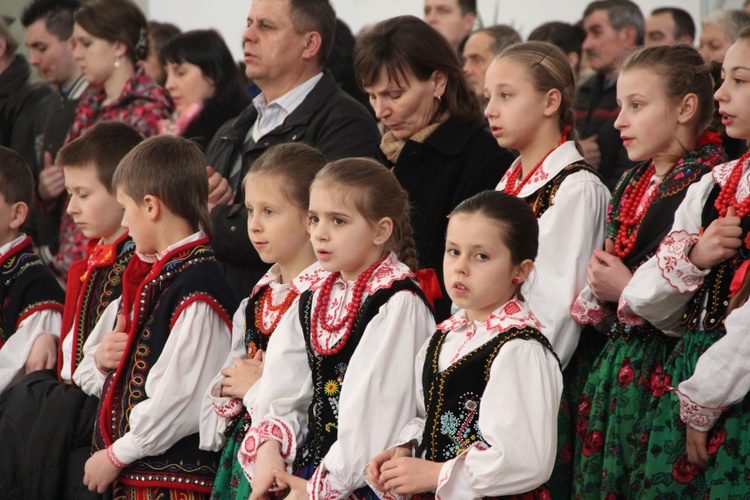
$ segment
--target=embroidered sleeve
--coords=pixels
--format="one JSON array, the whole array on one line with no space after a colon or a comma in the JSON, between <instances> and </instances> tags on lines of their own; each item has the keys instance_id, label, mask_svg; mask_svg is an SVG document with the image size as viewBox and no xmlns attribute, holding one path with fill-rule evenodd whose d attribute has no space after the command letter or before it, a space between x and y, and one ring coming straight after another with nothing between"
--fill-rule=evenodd
<instances>
[{"instance_id":1,"label":"embroidered sleeve","mask_svg":"<svg viewBox=\"0 0 750 500\"><path fill-rule=\"evenodd\" d=\"M308 482L307 489L310 500L339 500L343 499L350 500L357 500L357 496L353 494L346 494L345 488L341 485L336 484L335 480L321 464L316 470L314 474Z\"/></svg>"},{"instance_id":2,"label":"embroidered sleeve","mask_svg":"<svg viewBox=\"0 0 750 500\"><path fill-rule=\"evenodd\" d=\"M627 300L624 295L621 295L618 305L617 315L619 320L623 323L630 326L636 326L644 324L645 320L640 316L634 313L630 308L628 304Z\"/></svg>"},{"instance_id":3,"label":"embroidered sleeve","mask_svg":"<svg viewBox=\"0 0 750 500\"><path fill-rule=\"evenodd\" d=\"M239 414L242 410L244 405L241 399L235 398L230 398L226 403L222 404L218 403L214 401L213 404L214 410L217 415L224 418L230 418L235 416Z\"/></svg>"},{"instance_id":4,"label":"embroidered sleeve","mask_svg":"<svg viewBox=\"0 0 750 500\"><path fill-rule=\"evenodd\" d=\"M125 468L128 464L125 463L119 460L115 454L113 446L111 446L107 448L107 455L110 461L115 467L120 468Z\"/></svg>"},{"instance_id":5,"label":"embroidered sleeve","mask_svg":"<svg viewBox=\"0 0 750 500\"><path fill-rule=\"evenodd\" d=\"M590 324L596 325L602 322L607 314L606 310L602 303L596 298L590 288L586 285L575 301L571 309L571 316L579 323L583 325Z\"/></svg>"},{"instance_id":6,"label":"embroidered sleeve","mask_svg":"<svg viewBox=\"0 0 750 500\"><path fill-rule=\"evenodd\" d=\"M272 440L278 441L281 445L281 454L286 463L290 463L294 461L296 450L296 440L293 430L284 422L280 419L270 417L264 419L257 425L253 425L248 431L240 446L237 457L247 477L252 480L258 449L263 443Z\"/></svg>"},{"instance_id":7,"label":"embroidered sleeve","mask_svg":"<svg viewBox=\"0 0 750 500\"><path fill-rule=\"evenodd\" d=\"M674 388L674 392L678 396L680 404L680 416L683 422L689 425L696 430L705 432L710 430L715 424L718 419L721 415L728 407L713 408L700 405L692 400L678 389Z\"/></svg>"},{"instance_id":8,"label":"embroidered sleeve","mask_svg":"<svg viewBox=\"0 0 750 500\"><path fill-rule=\"evenodd\" d=\"M665 237L656 253L656 261L664 279L676 290L682 294L695 291L701 286L708 271L701 271L686 257L689 251L699 240L698 234L691 234L684 231L675 231Z\"/></svg>"}]
</instances>

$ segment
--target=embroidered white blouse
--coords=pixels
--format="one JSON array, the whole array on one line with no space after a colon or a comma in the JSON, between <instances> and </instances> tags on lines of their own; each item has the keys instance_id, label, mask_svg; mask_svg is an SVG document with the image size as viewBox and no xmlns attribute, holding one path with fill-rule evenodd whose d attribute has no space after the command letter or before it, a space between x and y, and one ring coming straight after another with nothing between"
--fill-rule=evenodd
<instances>
[{"instance_id":1,"label":"embroidered white blouse","mask_svg":"<svg viewBox=\"0 0 750 500\"><path fill-rule=\"evenodd\" d=\"M680 414L683 421L699 431L708 431L713 427L723 411L742 400L750 390L750 343L747 339L750 327L750 301L728 315L725 322L727 333L700 356L693 374L689 379L681 382L675 391L680 401Z\"/></svg>"},{"instance_id":2,"label":"embroidered white blouse","mask_svg":"<svg viewBox=\"0 0 750 500\"><path fill-rule=\"evenodd\" d=\"M48 308L31 313L18 324L12 336L0 347L0 393L19 381L25 375L25 364L35 341L42 333L53 333L59 337L62 324L62 312ZM26 235L21 233L17 238L0 247L0 258L25 241Z\"/></svg>"},{"instance_id":3,"label":"embroidered white blouse","mask_svg":"<svg viewBox=\"0 0 750 500\"><path fill-rule=\"evenodd\" d=\"M310 499L346 499L353 491L365 485L364 470L370 459L395 441L401 428L416 414L417 400L412 380L415 357L421 345L434 332L435 324L431 312L421 299L410 291L400 291L390 298L368 324L348 365L339 401L338 438L325 456L308 484ZM293 463L297 449L307 436L306 414L313 395L313 384L297 307L283 317L270 341L264 369L275 376L261 378L254 404L254 415L259 417L248 432L241 446L238 456L246 475L252 480L258 446L270 439L280 441L284 459L288 465ZM362 300L380 289L389 287L394 281L413 275L392 253L376 270L366 288ZM338 280L333 284L327 317L331 322L342 318L351 299L354 282ZM344 328L330 335L323 331L318 333L318 340L325 349L335 345L344 335Z\"/></svg>"},{"instance_id":4,"label":"embroidered white blouse","mask_svg":"<svg viewBox=\"0 0 750 500\"><path fill-rule=\"evenodd\" d=\"M145 384L145 390L148 398L137 405L131 410L129 431L111 445L114 455L121 462L128 464L143 457L157 455L167 450L180 439L199 431L200 417L204 393L214 375L221 369L230 349L231 330L218 312L205 302L197 301L185 307L175 322L160 357L151 368ZM113 329L122 297L108 305L84 346L84 358L73 376L73 381L87 394L100 396L106 376L95 364L94 355L103 337ZM168 247L158 258L175 248L204 237L203 232L199 232ZM139 253L131 258L141 258Z\"/></svg>"},{"instance_id":5,"label":"embroidered white blouse","mask_svg":"<svg viewBox=\"0 0 750 500\"><path fill-rule=\"evenodd\" d=\"M208 450L219 451L225 444L224 432L229 419L239 414L246 407L251 416L253 415L253 403L260 383L254 384L242 399L221 396L221 383L224 377L220 372L213 379L206 392L201 413L200 440L200 448ZM253 288L250 297L254 297L265 285L270 286L273 304L280 304L293 291L298 294L291 304L287 312L297 308L299 304L299 295L329 274L321 268L317 261L292 280L284 284L280 284L279 266L275 263ZM232 348L223 367L232 367L234 358L247 358L245 342L246 322L245 313L249 298L245 298L233 316L232 337ZM264 324L273 324L278 318L282 311L270 310L263 319Z\"/></svg>"},{"instance_id":6,"label":"embroidered white blouse","mask_svg":"<svg viewBox=\"0 0 750 500\"><path fill-rule=\"evenodd\" d=\"M610 194L608 189L597 176L587 171L581 171L570 175L562 182L554 198L553 203L539 219L539 252L535 262L535 270L531 277L523 284L522 293L542 324L542 331L550 341L564 366L569 362L577 346L582 327L571 315L571 307L585 285L586 267L595 249L602 249L606 233L606 218ZM567 166L584 160L571 140L556 148L544 161L541 167L524 186L518 196L525 198L535 193ZM506 173L497 186L497 190L503 191L510 176ZM516 159L507 172L513 171L520 159Z\"/></svg>"},{"instance_id":7,"label":"embroidered white blouse","mask_svg":"<svg viewBox=\"0 0 750 500\"><path fill-rule=\"evenodd\" d=\"M503 345L492 364L489 379L481 400L478 424L487 445L477 442L454 459L444 463L436 489L436 499L477 499L487 496L501 496L525 493L539 487L549 479L555 460L557 437L556 421L562 390L562 376L559 363L553 354L536 340L514 339ZM463 309L437 327L448 332L438 357L438 369L442 373L460 358L485 344L497 335L510 329L528 326L539 329L541 325L526 303L513 299L493 312L485 321L468 321ZM421 347L416 361L415 374L418 409L417 417L404 427L396 443L421 442L426 419L422 376L429 340ZM383 498L404 498L391 492L377 492Z\"/></svg>"},{"instance_id":8,"label":"embroidered white blouse","mask_svg":"<svg viewBox=\"0 0 750 500\"><path fill-rule=\"evenodd\" d=\"M732 161L715 167L710 175L706 175L698 182L689 187L685 198L676 211L672 232L662 241L656 254L638 269L622 294L617 314L635 314L642 317L666 333L675 336L684 335L684 327L679 323L689 301L700 287L711 269L701 270L692 264L688 257L689 252L698 240L702 224L702 212L707 199L715 184L725 185L736 162ZM746 163L736 194L738 201L742 202L750 193L750 169Z\"/></svg>"}]
</instances>

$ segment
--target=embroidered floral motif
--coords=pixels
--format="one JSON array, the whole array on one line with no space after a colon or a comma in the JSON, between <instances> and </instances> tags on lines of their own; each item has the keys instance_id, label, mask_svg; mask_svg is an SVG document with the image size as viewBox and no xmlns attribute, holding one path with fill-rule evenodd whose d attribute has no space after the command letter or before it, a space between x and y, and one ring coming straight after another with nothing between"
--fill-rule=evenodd
<instances>
[{"instance_id":1,"label":"embroidered floral motif","mask_svg":"<svg viewBox=\"0 0 750 500\"><path fill-rule=\"evenodd\" d=\"M237 398L232 398L224 404L217 404L216 402L212 402L215 413L219 416L225 418L231 418L236 416L240 414L244 407L242 400Z\"/></svg>"},{"instance_id":2,"label":"embroidered floral motif","mask_svg":"<svg viewBox=\"0 0 750 500\"><path fill-rule=\"evenodd\" d=\"M241 444L237 456L248 479L252 480L252 476L257 455L258 448L264 443L271 440L278 441L281 445L281 455L285 460L290 458L293 451L296 447L296 441L295 436L291 429L286 423L279 419L273 418L266 418L261 423L250 428Z\"/></svg>"},{"instance_id":3,"label":"embroidered floral motif","mask_svg":"<svg viewBox=\"0 0 750 500\"><path fill-rule=\"evenodd\" d=\"M712 174L715 182L721 186L725 185L729 178L733 169L736 164L737 160L719 165L713 169ZM736 196L737 201L742 202L750 195L750 170L746 164L737 189Z\"/></svg>"},{"instance_id":4,"label":"embroidered floral motif","mask_svg":"<svg viewBox=\"0 0 750 500\"><path fill-rule=\"evenodd\" d=\"M590 287L585 287L574 303L571 309L571 315L579 324L598 324L602 322L606 315L605 311L601 304L591 291Z\"/></svg>"},{"instance_id":5,"label":"embroidered floral motif","mask_svg":"<svg viewBox=\"0 0 750 500\"><path fill-rule=\"evenodd\" d=\"M691 234L681 230L672 232L664 238L656 253L657 265L662 272L662 276L668 281L670 285L680 293L694 292L700 287L704 280L704 276L700 272L687 257L687 250L697 243L699 236L695 234Z\"/></svg>"},{"instance_id":6,"label":"embroidered floral motif","mask_svg":"<svg viewBox=\"0 0 750 500\"><path fill-rule=\"evenodd\" d=\"M441 416L440 423L440 432L450 440L451 444L446 450L442 450L444 456L457 456L462 453L475 442L483 440L476 416L479 410L479 402L482 397L471 392L468 392L461 396L461 407L458 414L448 411Z\"/></svg>"},{"instance_id":7,"label":"embroidered floral motif","mask_svg":"<svg viewBox=\"0 0 750 500\"><path fill-rule=\"evenodd\" d=\"M703 406L691 400L691 398L677 389L673 389L679 399L680 405L680 417L682 421L694 428L701 431L706 431L712 428L721 415L728 407L723 407L715 408Z\"/></svg>"},{"instance_id":8,"label":"embroidered floral motif","mask_svg":"<svg viewBox=\"0 0 750 500\"><path fill-rule=\"evenodd\" d=\"M486 328L490 330L496 330L500 332L506 331L512 328L523 328L527 326L540 330L543 326L529 309L526 303L520 301L515 297L501 307L491 313L487 319L483 322ZM443 332L454 332L470 327L470 323L466 315L465 311L461 310L450 318L441 323L436 327Z\"/></svg>"}]
</instances>

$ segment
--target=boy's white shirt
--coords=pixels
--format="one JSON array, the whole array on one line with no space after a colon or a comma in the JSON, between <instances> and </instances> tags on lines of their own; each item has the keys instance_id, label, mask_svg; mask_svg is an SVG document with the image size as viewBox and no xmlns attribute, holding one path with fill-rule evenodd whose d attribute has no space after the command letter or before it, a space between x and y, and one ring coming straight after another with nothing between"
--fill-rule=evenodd
<instances>
[{"instance_id":1,"label":"boy's white shirt","mask_svg":"<svg viewBox=\"0 0 750 500\"><path fill-rule=\"evenodd\" d=\"M138 459L163 453L179 440L199 430L201 405L205 389L216 372L220 370L230 348L231 331L220 314L205 302L198 301L186 306L174 324L161 355L151 368L144 388L148 398L132 408L130 416L130 430L112 445L115 456L122 462L130 463ZM94 355L102 339L114 326L121 297L109 304L84 345L84 358L73 376L74 381L88 394L100 396L106 375L95 366ZM160 256L173 249L204 237L202 230L168 247Z\"/></svg>"},{"instance_id":2,"label":"boy's white shirt","mask_svg":"<svg viewBox=\"0 0 750 500\"><path fill-rule=\"evenodd\" d=\"M59 310L44 309L31 314L20 322L13 335L0 347L0 393L19 381L25 374L25 365L29 354L34 343L38 336L44 333L51 333L59 337L62 324L62 314ZM21 234L16 238L0 247L0 258L27 239L25 234Z\"/></svg>"}]
</instances>

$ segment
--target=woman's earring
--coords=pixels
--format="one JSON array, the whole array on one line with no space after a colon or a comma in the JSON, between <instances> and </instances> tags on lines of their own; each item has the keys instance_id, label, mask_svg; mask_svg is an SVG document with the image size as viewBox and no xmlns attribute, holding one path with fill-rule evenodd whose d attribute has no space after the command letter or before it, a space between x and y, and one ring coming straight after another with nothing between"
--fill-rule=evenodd
<instances>
[{"instance_id":1,"label":"woman's earring","mask_svg":"<svg viewBox=\"0 0 750 500\"><path fill-rule=\"evenodd\" d=\"M120 66L121 65L119 56L116 56L116 58L114 64L114 68L119 68Z\"/></svg>"},{"instance_id":2,"label":"woman's earring","mask_svg":"<svg viewBox=\"0 0 750 500\"><path fill-rule=\"evenodd\" d=\"M517 278L513 278L511 281L512 285L518 285L519 283L519 279Z\"/></svg>"}]
</instances>

